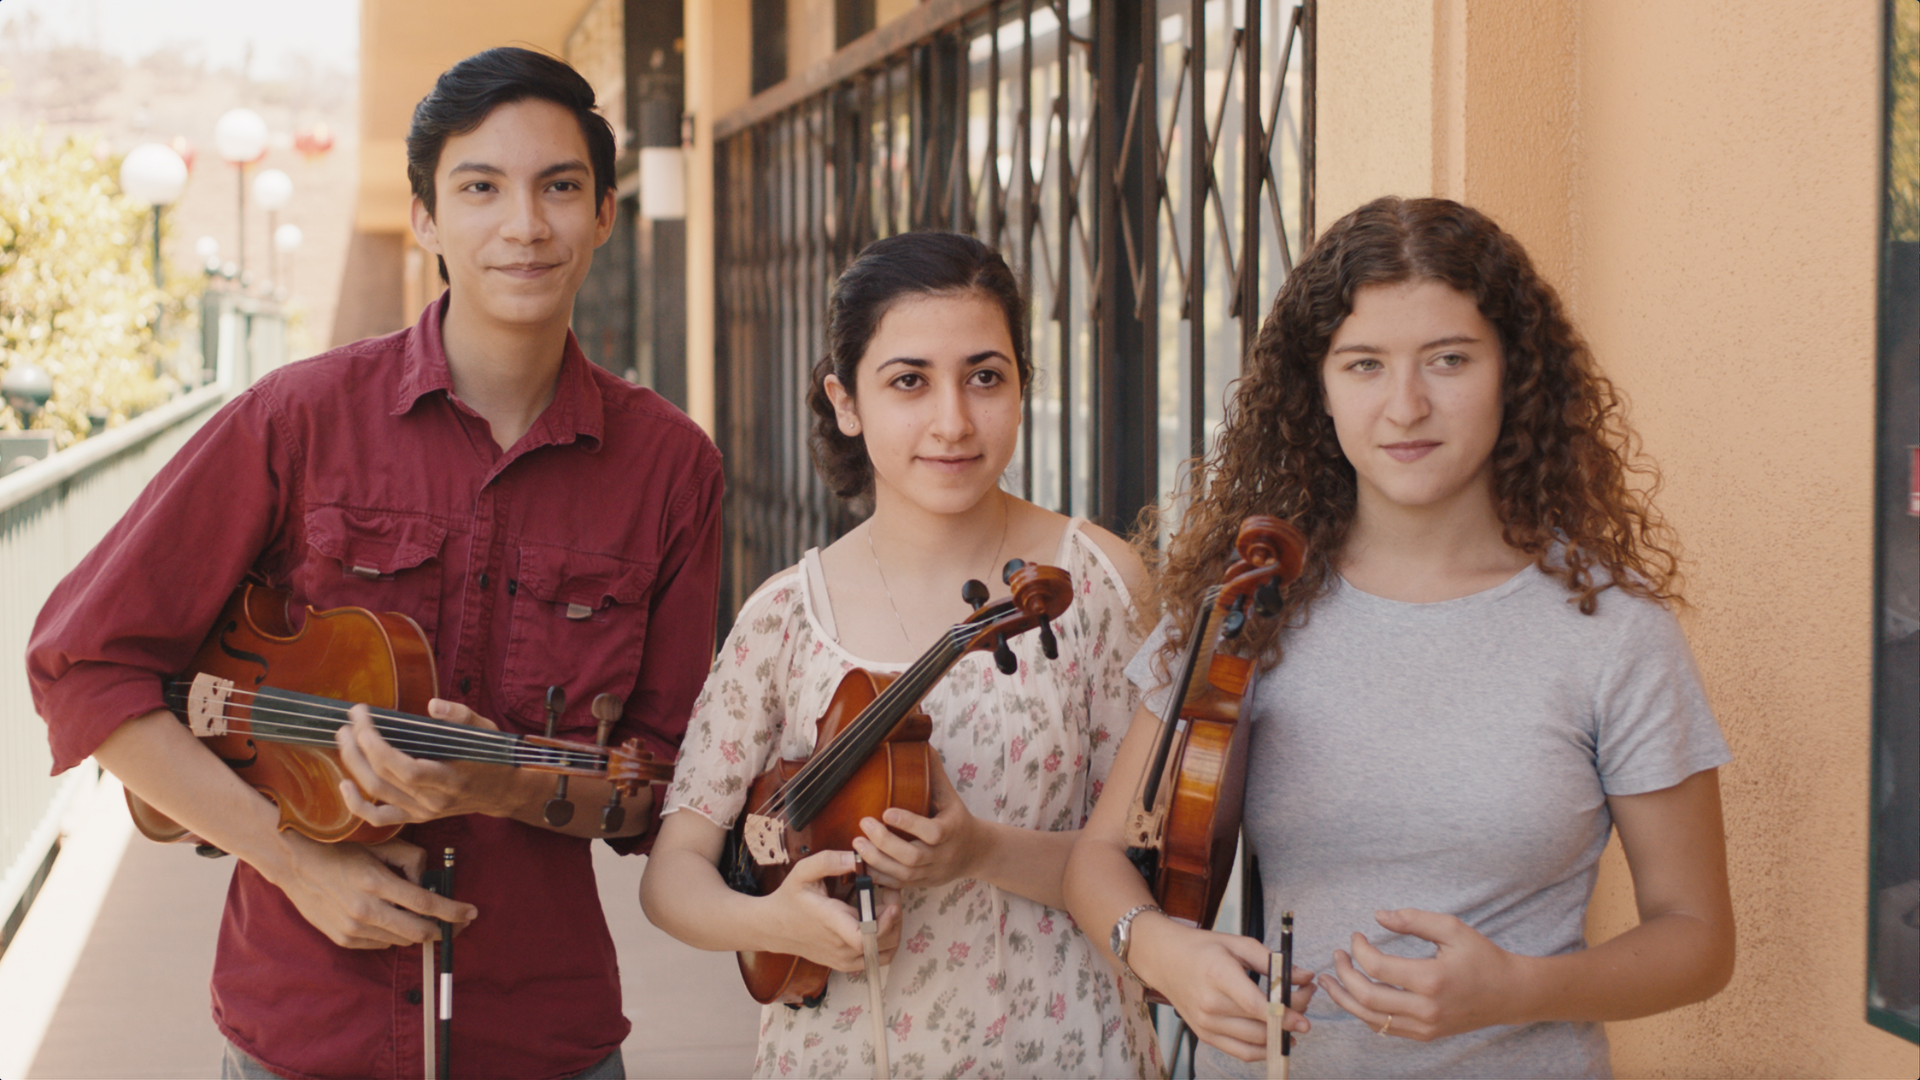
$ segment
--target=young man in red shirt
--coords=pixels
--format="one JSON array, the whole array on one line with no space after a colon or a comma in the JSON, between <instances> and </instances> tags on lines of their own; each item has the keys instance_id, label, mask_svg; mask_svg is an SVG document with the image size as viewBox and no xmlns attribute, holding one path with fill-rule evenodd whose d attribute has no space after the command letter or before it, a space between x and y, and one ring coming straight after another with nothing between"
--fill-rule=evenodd
<instances>
[{"instance_id":1,"label":"young man in red shirt","mask_svg":"<svg viewBox=\"0 0 1920 1080\"><path fill-rule=\"evenodd\" d=\"M349 805L369 821L410 826L387 845L323 844L277 828L277 811L165 709L161 681L185 667L229 596L248 574L290 591L293 610L358 606L412 616L433 643L439 683L434 716L538 735L548 687L566 691L560 734L590 741L594 696L612 693L626 703L611 742L637 737L662 756L675 751L710 658L717 591L722 473L714 445L672 405L589 364L568 328L575 295L614 223L614 141L587 82L562 62L523 49L493 49L455 65L416 110L408 140L414 233L451 286L408 331L351 345L268 374L209 421L53 595L40 616L27 658L38 710L48 723L57 771L93 756L131 791L237 860L212 977L214 1019L228 1040L227 1076L418 1076L422 1065L421 953L441 918L461 925L452 1057L455 1074L496 1077L619 1076L625 1034L615 956L590 867L608 785L574 779L570 796L584 810L559 829L542 817L554 778L503 766L417 760L394 750L362 716L339 734ZM627 854L647 846L658 816L643 793L607 840ZM417 885L423 853L458 849L457 892L447 899Z\"/></svg>"}]
</instances>

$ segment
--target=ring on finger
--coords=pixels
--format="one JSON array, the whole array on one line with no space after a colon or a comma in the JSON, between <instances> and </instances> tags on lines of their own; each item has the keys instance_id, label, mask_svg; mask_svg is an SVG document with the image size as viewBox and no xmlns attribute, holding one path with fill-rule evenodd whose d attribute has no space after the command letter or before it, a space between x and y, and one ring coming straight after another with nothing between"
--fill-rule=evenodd
<instances>
[{"instance_id":1,"label":"ring on finger","mask_svg":"<svg viewBox=\"0 0 1920 1080\"><path fill-rule=\"evenodd\" d=\"M1386 1037L1394 1018L1390 1013L1378 1032L1376 1033L1382 1037Z\"/></svg>"}]
</instances>

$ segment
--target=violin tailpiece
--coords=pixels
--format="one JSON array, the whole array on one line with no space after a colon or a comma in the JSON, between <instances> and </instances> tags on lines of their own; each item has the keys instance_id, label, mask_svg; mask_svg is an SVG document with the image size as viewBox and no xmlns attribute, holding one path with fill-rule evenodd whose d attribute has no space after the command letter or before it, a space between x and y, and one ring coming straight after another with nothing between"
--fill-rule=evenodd
<instances>
[{"instance_id":1,"label":"violin tailpiece","mask_svg":"<svg viewBox=\"0 0 1920 1080\"><path fill-rule=\"evenodd\" d=\"M190 687L187 710L189 727L194 735L203 738L228 734L226 707L235 685L233 681L202 672L196 675Z\"/></svg>"},{"instance_id":2,"label":"violin tailpiece","mask_svg":"<svg viewBox=\"0 0 1920 1080\"><path fill-rule=\"evenodd\" d=\"M1165 823L1164 801L1159 808L1150 812L1136 806L1131 812L1125 831L1126 844L1130 847L1157 849L1161 847Z\"/></svg>"},{"instance_id":3,"label":"violin tailpiece","mask_svg":"<svg viewBox=\"0 0 1920 1080\"><path fill-rule=\"evenodd\" d=\"M789 862L782 823L773 818L756 814L748 814L742 833L749 853L757 864L763 866L780 865Z\"/></svg>"}]
</instances>

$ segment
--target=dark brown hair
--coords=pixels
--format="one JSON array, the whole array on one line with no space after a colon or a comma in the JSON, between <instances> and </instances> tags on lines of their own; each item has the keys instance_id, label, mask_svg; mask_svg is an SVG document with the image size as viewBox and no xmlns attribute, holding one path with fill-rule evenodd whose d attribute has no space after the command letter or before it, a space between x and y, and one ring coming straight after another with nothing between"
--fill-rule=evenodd
<instances>
[{"instance_id":1,"label":"dark brown hair","mask_svg":"<svg viewBox=\"0 0 1920 1080\"><path fill-rule=\"evenodd\" d=\"M830 295L826 353L813 365L807 402L813 414L809 444L815 468L827 486L843 499L861 499L872 493L873 471L862 437L843 434L824 384L827 375L835 375L850 396L855 392L857 366L885 314L895 302L906 296L978 293L997 303L1005 314L1015 354L1013 358L1023 395L1031 382L1032 370L1027 348L1026 304L1014 275L999 253L974 237L950 232L909 232L869 244L839 276Z\"/></svg>"},{"instance_id":2,"label":"dark brown hair","mask_svg":"<svg viewBox=\"0 0 1920 1080\"><path fill-rule=\"evenodd\" d=\"M406 139L407 169L411 188L431 217L437 208L434 176L447 139L477 130L498 106L529 99L547 100L573 113L586 143L594 180L595 207L599 209L615 186L615 139L608 121L595 110L595 92L587 80L565 62L545 54L518 47L498 47L461 60L439 76L431 92L416 105ZM444 259L437 260L441 281L449 281Z\"/></svg>"},{"instance_id":3,"label":"dark brown hair","mask_svg":"<svg viewBox=\"0 0 1920 1080\"><path fill-rule=\"evenodd\" d=\"M1144 513L1135 544L1159 571L1136 613L1143 629L1171 613L1174 629L1163 657L1175 655L1196 617L1200 595L1224 571L1240 521L1258 512L1288 517L1312 545L1302 579L1288 591L1280 618L1251 621L1240 648L1269 666L1280 658L1279 627L1302 624L1313 601L1328 592L1357 508L1356 474L1340 447L1323 399L1321 367L1333 337L1363 286L1434 280L1474 298L1480 312L1499 333L1504 356L1502 425L1491 455L1493 499L1506 543L1535 557L1540 570L1561 581L1584 614L1595 612L1597 594L1611 587L1658 600L1677 600L1677 542L1651 503L1658 472L1640 457L1618 392L1596 366L1551 286L1538 275L1521 245L1482 213L1449 200L1388 198L1371 201L1335 223L1286 279L1232 394L1225 425L1212 452L1192 464L1175 504L1186 507L1163 555L1151 549L1160 521L1157 507Z\"/></svg>"}]
</instances>

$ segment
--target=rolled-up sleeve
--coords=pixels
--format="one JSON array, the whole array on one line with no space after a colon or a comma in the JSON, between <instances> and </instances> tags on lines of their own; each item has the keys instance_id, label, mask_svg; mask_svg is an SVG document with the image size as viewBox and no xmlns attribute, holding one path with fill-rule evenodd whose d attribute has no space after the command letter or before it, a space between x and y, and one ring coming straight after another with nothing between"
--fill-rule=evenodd
<instances>
[{"instance_id":1,"label":"rolled-up sleeve","mask_svg":"<svg viewBox=\"0 0 1920 1080\"><path fill-rule=\"evenodd\" d=\"M258 386L216 412L149 484L127 513L54 589L35 622L26 658L35 710L47 724L56 775L86 759L120 724L165 706L161 679L184 668L234 588L260 558L286 517L286 487L298 473L287 459L288 443L276 435L273 402Z\"/></svg>"}]
</instances>

